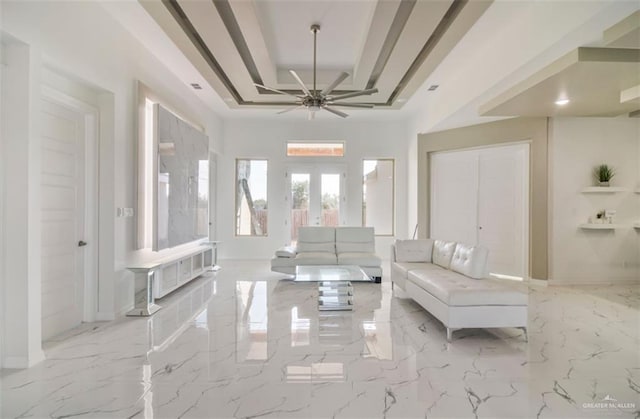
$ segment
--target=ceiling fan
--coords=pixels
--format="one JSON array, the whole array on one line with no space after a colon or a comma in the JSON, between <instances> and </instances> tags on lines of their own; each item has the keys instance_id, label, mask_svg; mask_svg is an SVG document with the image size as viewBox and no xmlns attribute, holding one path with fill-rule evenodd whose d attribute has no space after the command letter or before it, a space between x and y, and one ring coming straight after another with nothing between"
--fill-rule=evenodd
<instances>
[{"instance_id":1,"label":"ceiling fan","mask_svg":"<svg viewBox=\"0 0 640 419\"><path fill-rule=\"evenodd\" d=\"M333 82L321 91L316 90L316 52L317 34L320 29L319 24L314 24L309 28L314 37L314 54L313 77L313 90L309 90L298 75L293 69L289 71L301 88L305 95L296 95L280 90L254 83L255 86L277 93L295 97L297 97L296 106L278 112L279 115L293 110L305 108L309 111L309 119L314 119L316 112L323 109L334 114L344 118L350 115L329 106L334 106L358 108L374 108L373 104L362 103L340 102L338 101L345 99L365 95L370 95L378 92L377 88L367 89L333 96L329 94L345 79L350 75L343 71Z\"/></svg>"}]
</instances>

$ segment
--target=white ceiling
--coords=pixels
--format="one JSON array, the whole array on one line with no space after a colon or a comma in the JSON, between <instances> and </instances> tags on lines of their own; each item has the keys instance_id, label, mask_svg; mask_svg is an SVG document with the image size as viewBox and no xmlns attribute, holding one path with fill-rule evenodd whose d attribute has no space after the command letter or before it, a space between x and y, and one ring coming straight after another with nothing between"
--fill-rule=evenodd
<instances>
[{"instance_id":1,"label":"white ceiling","mask_svg":"<svg viewBox=\"0 0 640 419\"><path fill-rule=\"evenodd\" d=\"M321 24L321 30L318 37L318 59L323 69L352 72L366 40L367 30L375 10L376 3L372 1L356 1L344 2L332 1L326 2L291 0L264 0L253 2L261 32L263 36L269 53L278 70L310 70L312 66L312 37L309 31L309 24L317 22Z\"/></svg>"},{"instance_id":2,"label":"white ceiling","mask_svg":"<svg viewBox=\"0 0 640 419\"><path fill-rule=\"evenodd\" d=\"M496 0L491 3L470 0L419 68L389 106L387 102L398 82L442 18L451 1L417 0L376 85L381 92L374 100L381 105L372 110L348 109L351 120L411 119L417 130L423 132L488 121L496 118L479 116L478 107L580 46L602 46L603 31L640 8L639 2L632 0L560 1ZM309 86L313 39L308 26L317 22L323 25L318 37L319 83L328 83L343 69L352 74L339 88L348 90L365 88L400 5L400 0L231 0L229 4L256 67L265 84L282 89L298 89L286 70L290 68L298 69ZM178 0L215 54L247 104L239 105L161 2L153 0L139 0L122 2L104 2L103 6L186 84L198 82L205 88L195 93L222 118L262 118L299 119L305 116L294 112L276 116L275 112L284 106L261 106L251 102L289 100L282 96L259 94L218 11L211 1ZM441 86L434 92L426 90L432 83Z\"/></svg>"}]
</instances>

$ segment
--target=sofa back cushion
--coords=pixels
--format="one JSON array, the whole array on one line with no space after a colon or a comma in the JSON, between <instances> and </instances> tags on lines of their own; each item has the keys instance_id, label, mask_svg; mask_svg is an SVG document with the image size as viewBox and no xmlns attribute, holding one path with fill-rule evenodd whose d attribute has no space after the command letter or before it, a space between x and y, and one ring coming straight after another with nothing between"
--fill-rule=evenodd
<instances>
[{"instance_id":1,"label":"sofa back cushion","mask_svg":"<svg viewBox=\"0 0 640 419\"><path fill-rule=\"evenodd\" d=\"M375 235L373 227L336 227L336 247L337 253L356 253L360 252L365 253L375 253Z\"/></svg>"},{"instance_id":2,"label":"sofa back cushion","mask_svg":"<svg viewBox=\"0 0 640 419\"><path fill-rule=\"evenodd\" d=\"M434 240L430 239L421 239L417 240L395 240L395 260L398 262L417 262L432 263L432 253Z\"/></svg>"},{"instance_id":3,"label":"sofa back cushion","mask_svg":"<svg viewBox=\"0 0 640 419\"><path fill-rule=\"evenodd\" d=\"M486 248L479 246L471 246L459 243L457 243L450 265L451 270L466 276L476 279L481 279L485 277L488 257L488 251Z\"/></svg>"},{"instance_id":4,"label":"sofa back cushion","mask_svg":"<svg viewBox=\"0 0 640 419\"><path fill-rule=\"evenodd\" d=\"M298 240L296 249L298 253L318 252L331 253L336 254L335 239L335 227L330 227L305 226L298 229Z\"/></svg>"},{"instance_id":5,"label":"sofa back cushion","mask_svg":"<svg viewBox=\"0 0 640 419\"><path fill-rule=\"evenodd\" d=\"M448 242L441 240L435 240L433 246L433 252L432 257L433 263L449 270L452 257L456 246L456 242Z\"/></svg>"}]
</instances>

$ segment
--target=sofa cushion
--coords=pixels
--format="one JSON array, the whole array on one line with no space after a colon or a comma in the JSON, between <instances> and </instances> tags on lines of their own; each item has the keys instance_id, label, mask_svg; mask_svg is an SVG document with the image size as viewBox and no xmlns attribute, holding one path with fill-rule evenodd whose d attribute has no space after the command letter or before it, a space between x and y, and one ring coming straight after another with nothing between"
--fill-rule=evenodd
<instances>
[{"instance_id":1,"label":"sofa cushion","mask_svg":"<svg viewBox=\"0 0 640 419\"><path fill-rule=\"evenodd\" d=\"M429 269L432 267L439 269L443 269L435 265L418 262L391 262L391 268L394 269L400 273L405 277L407 276L409 271L416 270L422 270Z\"/></svg>"},{"instance_id":2,"label":"sofa cushion","mask_svg":"<svg viewBox=\"0 0 640 419\"><path fill-rule=\"evenodd\" d=\"M337 265L337 259L335 253L319 252L305 252L303 253L298 253L294 259L294 265Z\"/></svg>"},{"instance_id":3,"label":"sofa cushion","mask_svg":"<svg viewBox=\"0 0 640 419\"><path fill-rule=\"evenodd\" d=\"M275 256L277 257L286 258L295 258L296 254L296 249L290 246L286 246L279 249L275 252Z\"/></svg>"},{"instance_id":4,"label":"sofa cushion","mask_svg":"<svg viewBox=\"0 0 640 419\"><path fill-rule=\"evenodd\" d=\"M528 295L505 283L491 279L475 280L448 270L443 269L426 271L418 270L410 271L407 279L449 306L516 305L528 305Z\"/></svg>"},{"instance_id":5,"label":"sofa cushion","mask_svg":"<svg viewBox=\"0 0 640 419\"><path fill-rule=\"evenodd\" d=\"M369 253L375 253L375 235L373 227L339 227L335 229L336 240L336 247L337 253L352 253L356 252Z\"/></svg>"},{"instance_id":6,"label":"sofa cushion","mask_svg":"<svg viewBox=\"0 0 640 419\"><path fill-rule=\"evenodd\" d=\"M396 262L419 262L432 263L432 253L434 240L430 239L422 239L418 240L395 240L396 256Z\"/></svg>"},{"instance_id":7,"label":"sofa cushion","mask_svg":"<svg viewBox=\"0 0 640 419\"><path fill-rule=\"evenodd\" d=\"M375 253L353 252L347 252L343 253L338 253L338 265L348 265L367 266L372 267L381 266L381 260Z\"/></svg>"},{"instance_id":8,"label":"sofa cushion","mask_svg":"<svg viewBox=\"0 0 640 419\"><path fill-rule=\"evenodd\" d=\"M457 243L450 265L451 270L475 279L480 279L484 277L486 273L486 268L488 255L488 251L486 248L478 246L471 246L459 243Z\"/></svg>"},{"instance_id":9,"label":"sofa cushion","mask_svg":"<svg viewBox=\"0 0 640 419\"><path fill-rule=\"evenodd\" d=\"M454 242L448 242L441 240L435 240L433 246L433 253L432 257L433 263L449 270L451 260L455 249L456 243Z\"/></svg>"},{"instance_id":10,"label":"sofa cushion","mask_svg":"<svg viewBox=\"0 0 640 419\"><path fill-rule=\"evenodd\" d=\"M314 252L322 252L335 254L335 227L324 227L306 226L298 228L298 235L297 250L299 253Z\"/></svg>"}]
</instances>

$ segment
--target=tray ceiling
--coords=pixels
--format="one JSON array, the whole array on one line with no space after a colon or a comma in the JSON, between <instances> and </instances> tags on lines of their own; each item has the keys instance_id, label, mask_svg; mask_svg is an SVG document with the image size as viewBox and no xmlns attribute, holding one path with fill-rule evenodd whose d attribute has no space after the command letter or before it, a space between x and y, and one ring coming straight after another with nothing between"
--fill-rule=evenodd
<instances>
[{"instance_id":1,"label":"tray ceiling","mask_svg":"<svg viewBox=\"0 0 640 419\"><path fill-rule=\"evenodd\" d=\"M366 98L367 102L386 109L398 109L421 86L429 75L489 6L492 1L441 0L437 1L397 0L364 1L247 0L165 0L161 2L140 0L141 4L226 103L232 108L275 106L281 107L291 103L288 97L255 87L254 82L294 94L303 94L287 70L295 70L309 88L313 84L313 37L308 28L315 22L322 27L318 35L318 91L330 83L344 70L351 75L333 92L339 94L375 87L379 89L379 93ZM352 101L360 102L362 98L356 98Z\"/></svg>"},{"instance_id":2,"label":"tray ceiling","mask_svg":"<svg viewBox=\"0 0 640 419\"><path fill-rule=\"evenodd\" d=\"M480 106L479 115L486 116L591 116L610 117L623 115L638 116L640 108L640 12L635 12L603 33L602 41L603 47L580 47L569 53ZM569 101L562 105L555 102L563 99Z\"/></svg>"}]
</instances>

